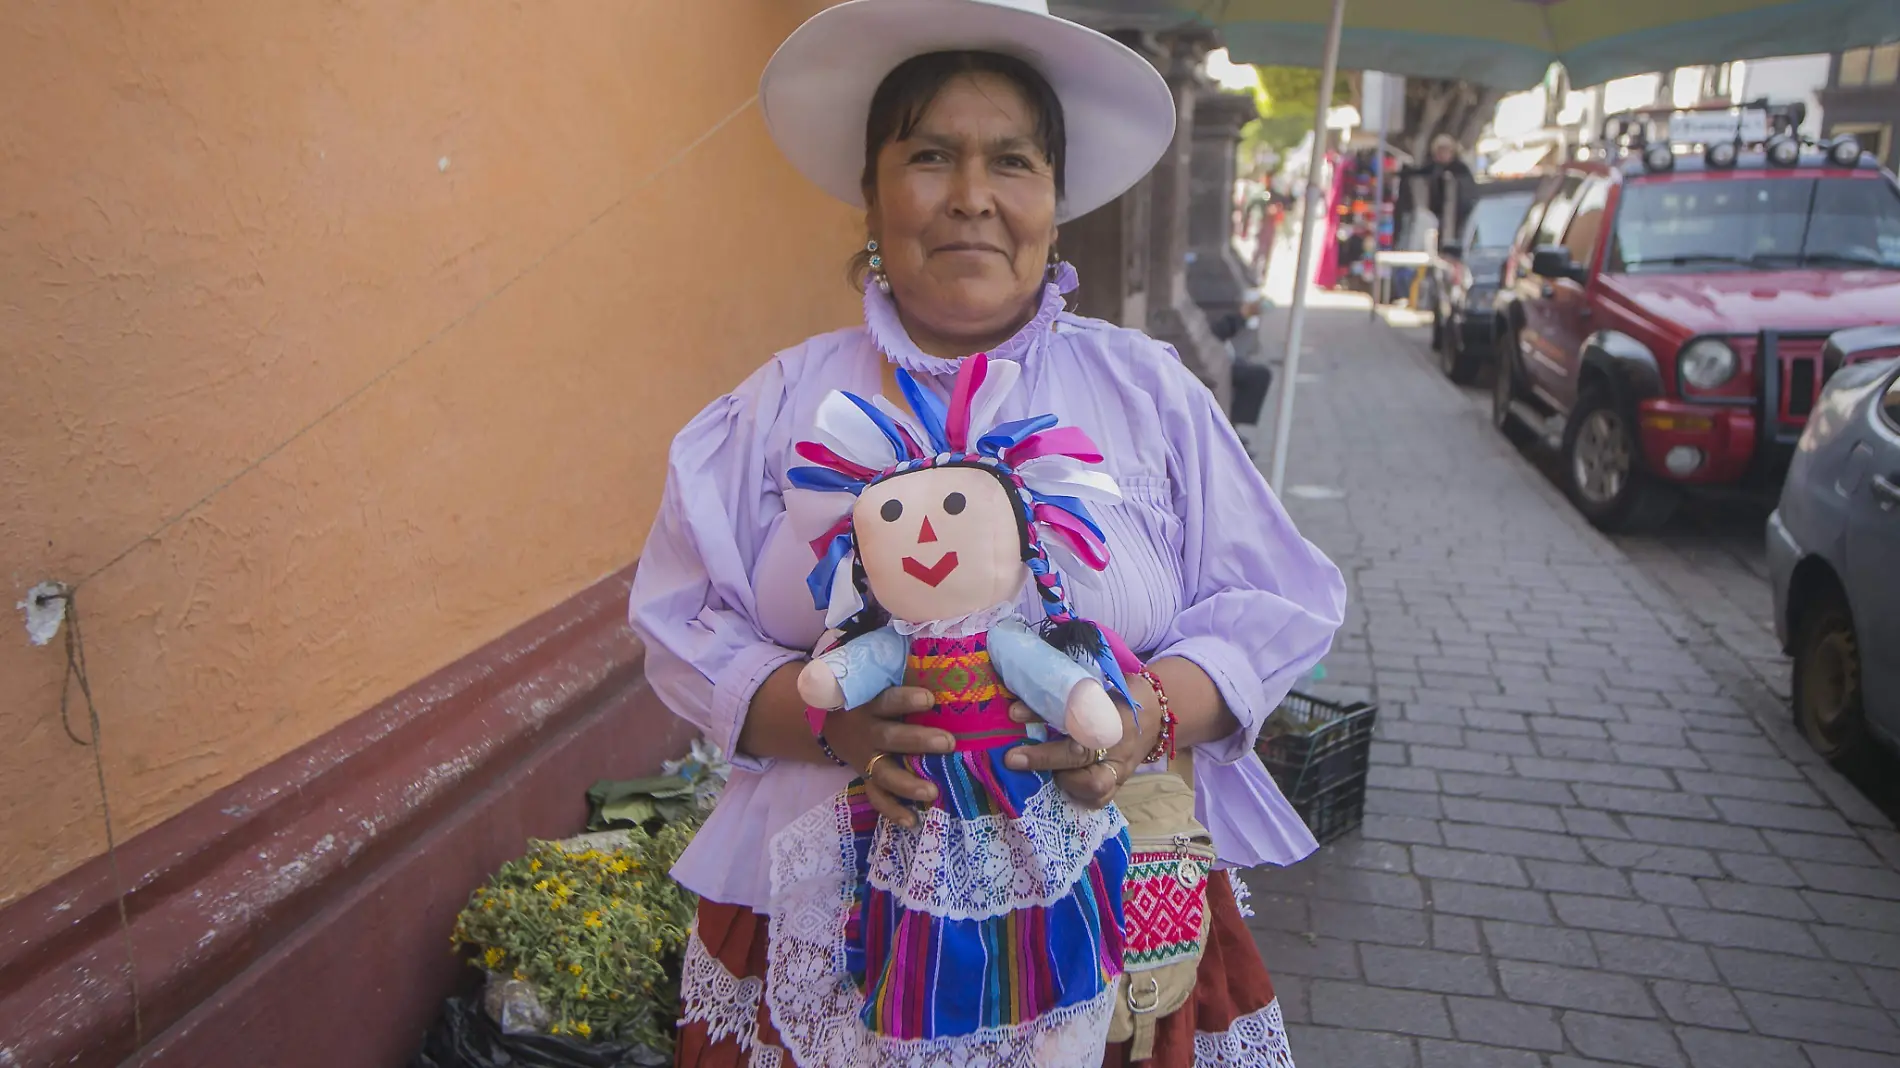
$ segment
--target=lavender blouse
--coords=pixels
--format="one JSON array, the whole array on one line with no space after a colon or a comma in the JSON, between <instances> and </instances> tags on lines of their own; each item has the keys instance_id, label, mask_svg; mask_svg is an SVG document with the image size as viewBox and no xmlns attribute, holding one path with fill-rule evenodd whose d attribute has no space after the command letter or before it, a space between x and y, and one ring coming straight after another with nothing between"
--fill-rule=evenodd
<instances>
[{"instance_id":1,"label":"lavender blouse","mask_svg":"<svg viewBox=\"0 0 1900 1068\"><path fill-rule=\"evenodd\" d=\"M1226 865L1289 864L1309 854L1317 844L1251 750L1264 720L1294 683L1323 657L1342 619L1346 589L1337 567L1299 535L1211 396L1168 347L1138 332L1061 311L1075 274L1065 264L1033 320L990 356L1023 364L1021 383L1000 416L1005 421L1047 411L1089 432L1126 497L1120 506L1095 509L1113 559L1106 573L1064 569L1079 614L1110 626L1149 658L1181 656L1206 671L1241 724L1239 732L1197 749L1197 807ZM666 704L731 754L735 770L718 806L673 871L679 882L710 900L762 909L769 895L768 842L785 824L846 785L853 772L832 766L760 759L735 750L751 696L773 670L807 655L825 632L804 581L814 562L808 543L828 526L837 505L789 485L784 475L822 397L836 387L871 396L881 391L884 359L946 390L957 364L921 352L906 335L888 298L867 286L864 325L821 335L780 353L736 389L697 415L673 441L663 501L633 582L629 619L647 646L646 675ZM1025 593L1024 616L1040 619L1040 611Z\"/></svg>"}]
</instances>

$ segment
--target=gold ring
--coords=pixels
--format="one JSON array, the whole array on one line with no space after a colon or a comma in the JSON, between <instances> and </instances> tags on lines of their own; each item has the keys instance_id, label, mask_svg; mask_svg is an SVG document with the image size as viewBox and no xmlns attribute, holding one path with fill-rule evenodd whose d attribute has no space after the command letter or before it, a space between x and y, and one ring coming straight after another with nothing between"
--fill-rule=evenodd
<instances>
[{"instance_id":1,"label":"gold ring","mask_svg":"<svg viewBox=\"0 0 1900 1068\"><path fill-rule=\"evenodd\" d=\"M1119 787L1120 781L1119 769L1116 764L1109 762L1104 762L1103 766L1108 767L1115 782Z\"/></svg>"},{"instance_id":2,"label":"gold ring","mask_svg":"<svg viewBox=\"0 0 1900 1068\"><path fill-rule=\"evenodd\" d=\"M1109 750L1105 748L1099 748L1094 751L1094 763L1100 764L1108 761Z\"/></svg>"},{"instance_id":3,"label":"gold ring","mask_svg":"<svg viewBox=\"0 0 1900 1068\"><path fill-rule=\"evenodd\" d=\"M870 781L874 770L879 761L886 758L889 754L882 752L878 752L867 763L864 769L863 777L866 781Z\"/></svg>"}]
</instances>

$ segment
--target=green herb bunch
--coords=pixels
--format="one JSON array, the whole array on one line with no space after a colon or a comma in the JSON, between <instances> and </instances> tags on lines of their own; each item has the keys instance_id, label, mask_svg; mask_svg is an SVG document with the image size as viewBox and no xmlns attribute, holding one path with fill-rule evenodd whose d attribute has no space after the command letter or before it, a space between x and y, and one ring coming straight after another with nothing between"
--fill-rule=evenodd
<instances>
[{"instance_id":1,"label":"green herb bunch","mask_svg":"<svg viewBox=\"0 0 1900 1068\"><path fill-rule=\"evenodd\" d=\"M456 923L452 944L473 949L472 966L531 983L551 1018L550 1032L604 1041L637 1042L663 1052L672 1051L679 1000L680 959L698 900L667 874L703 819L696 813L650 830L639 827L627 830L624 846L567 852L555 844L535 841L526 855L505 865L486 885L475 891Z\"/></svg>"}]
</instances>

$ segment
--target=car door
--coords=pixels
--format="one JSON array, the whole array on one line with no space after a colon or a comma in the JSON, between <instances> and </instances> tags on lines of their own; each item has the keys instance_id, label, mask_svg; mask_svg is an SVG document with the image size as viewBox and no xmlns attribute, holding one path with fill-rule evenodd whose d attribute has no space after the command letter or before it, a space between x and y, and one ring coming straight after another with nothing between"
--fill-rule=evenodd
<instances>
[{"instance_id":1,"label":"car door","mask_svg":"<svg viewBox=\"0 0 1900 1068\"><path fill-rule=\"evenodd\" d=\"M1544 333L1554 365L1554 376L1548 388L1554 401L1566 411L1575 406L1583 342L1595 327L1587 289L1595 277L1597 250L1604 223L1610 183L1606 177L1594 176L1586 180L1577 193L1575 205L1561 241L1582 273L1582 279L1545 279L1544 291L1549 294Z\"/></svg>"},{"instance_id":2,"label":"car door","mask_svg":"<svg viewBox=\"0 0 1900 1068\"><path fill-rule=\"evenodd\" d=\"M1884 391L1876 396L1864 425L1861 446L1872 450L1867 478L1860 483L1849 503L1844 576L1861 652L1863 709L1891 732L1900 732L1900 368L1888 378Z\"/></svg>"},{"instance_id":3,"label":"car door","mask_svg":"<svg viewBox=\"0 0 1900 1068\"><path fill-rule=\"evenodd\" d=\"M1573 173L1563 176L1559 189L1546 208L1536 232L1521 250L1524 261L1520 264L1517 288L1522 320L1518 338L1524 381L1548 400L1559 403L1553 388L1562 380L1563 364L1559 355L1559 342L1553 335L1558 329L1554 320L1556 291L1552 280L1532 274L1529 269L1529 259L1536 248L1560 244L1572 215L1584 176Z\"/></svg>"}]
</instances>

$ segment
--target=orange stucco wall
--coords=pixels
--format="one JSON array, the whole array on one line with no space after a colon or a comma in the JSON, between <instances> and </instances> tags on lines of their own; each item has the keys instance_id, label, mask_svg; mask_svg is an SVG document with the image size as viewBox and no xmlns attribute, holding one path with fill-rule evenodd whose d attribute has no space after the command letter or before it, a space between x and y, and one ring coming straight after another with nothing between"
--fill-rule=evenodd
<instances>
[{"instance_id":1,"label":"orange stucco wall","mask_svg":"<svg viewBox=\"0 0 1900 1068\"><path fill-rule=\"evenodd\" d=\"M666 442L689 415L780 347L854 316L842 271L861 224L800 180L774 154L752 95L770 49L822 0L308 2L16 0L0 31L0 568L10 605L39 579L77 581L114 826L127 837L314 737L634 558L657 500ZM103 851L104 827L92 752L69 741L59 722L61 644L33 649L16 614L0 633L0 904Z\"/></svg>"}]
</instances>

